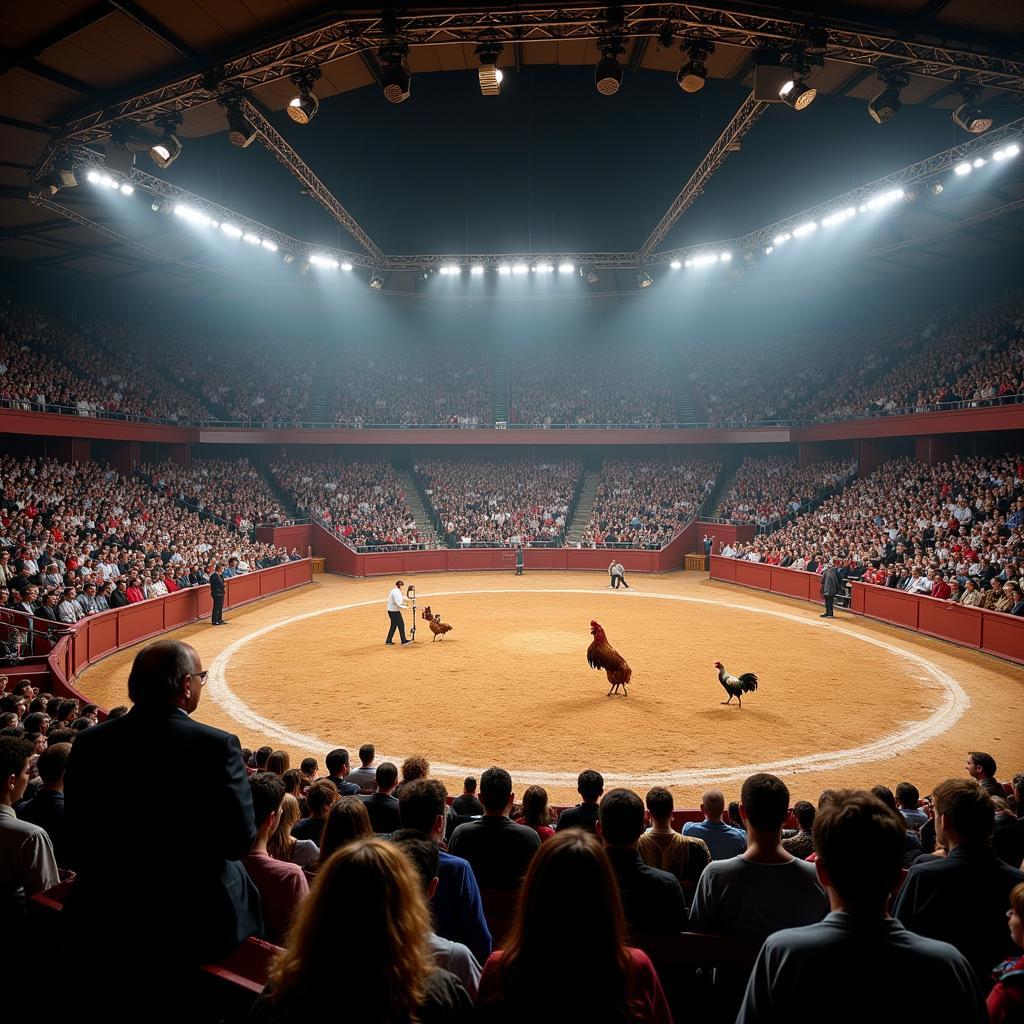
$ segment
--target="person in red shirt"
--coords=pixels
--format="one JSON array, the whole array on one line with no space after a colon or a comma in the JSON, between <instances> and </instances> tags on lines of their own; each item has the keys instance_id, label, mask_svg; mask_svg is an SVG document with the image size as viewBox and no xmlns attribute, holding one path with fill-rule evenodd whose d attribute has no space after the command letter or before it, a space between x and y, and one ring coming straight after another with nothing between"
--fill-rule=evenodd
<instances>
[{"instance_id":1,"label":"person in red shirt","mask_svg":"<svg viewBox=\"0 0 1024 1024\"><path fill-rule=\"evenodd\" d=\"M940 574L935 574L934 580L931 590L931 596L943 600L949 598L951 592L951 588L944 578Z\"/></svg>"},{"instance_id":2,"label":"person in red shirt","mask_svg":"<svg viewBox=\"0 0 1024 1024\"><path fill-rule=\"evenodd\" d=\"M137 603L144 600L144 595L137 579L133 577L130 584L126 589L125 593L129 603Z\"/></svg>"},{"instance_id":3,"label":"person in red shirt","mask_svg":"<svg viewBox=\"0 0 1024 1024\"><path fill-rule=\"evenodd\" d=\"M597 837L580 829L567 829L542 844L530 862L512 926L502 950L492 952L483 970L477 1000L478 1015L484 1022L517 1022L536 1018L538 1007L543 1007L545 1018L555 1020L606 1020L613 1017L643 1024L672 1024L672 1015L656 971L646 953L627 945L624 915L612 866Z\"/></svg>"},{"instance_id":4,"label":"person in red shirt","mask_svg":"<svg viewBox=\"0 0 1024 1024\"><path fill-rule=\"evenodd\" d=\"M522 807L522 815L515 819L515 823L525 825L536 830L542 842L553 837L556 833L549 823L548 802L548 795L545 788L534 785L527 788L523 796Z\"/></svg>"},{"instance_id":5,"label":"person in red shirt","mask_svg":"<svg viewBox=\"0 0 1024 1024\"><path fill-rule=\"evenodd\" d=\"M1024 956L1007 959L992 972L995 984L988 996L987 1007L992 1024L1018 1024L1024 1020ZM1010 933L1015 944L1024 951L1024 883L1016 886L1010 893L1010 908L1007 914Z\"/></svg>"},{"instance_id":6,"label":"person in red shirt","mask_svg":"<svg viewBox=\"0 0 1024 1024\"><path fill-rule=\"evenodd\" d=\"M167 589L168 593L174 593L180 589L178 585L175 581L171 572L167 570L164 575L164 583Z\"/></svg>"}]
</instances>

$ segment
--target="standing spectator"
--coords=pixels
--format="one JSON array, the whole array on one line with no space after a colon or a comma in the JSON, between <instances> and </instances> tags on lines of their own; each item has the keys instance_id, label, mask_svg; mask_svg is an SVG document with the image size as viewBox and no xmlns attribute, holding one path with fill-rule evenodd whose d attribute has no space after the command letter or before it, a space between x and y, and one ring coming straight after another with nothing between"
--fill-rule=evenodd
<instances>
[{"instance_id":1,"label":"standing spectator","mask_svg":"<svg viewBox=\"0 0 1024 1024\"><path fill-rule=\"evenodd\" d=\"M671 792L663 787L654 787L646 795L646 805L652 826L640 837L637 847L639 855L647 865L669 872L677 878L687 899L694 890L701 874L712 858L707 844L701 839L683 836L671 827L674 804Z\"/></svg>"},{"instance_id":2,"label":"standing spectator","mask_svg":"<svg viewBox=\"0 0 1024 1024\"><path fill-rule=\"evenodd\" d=\"M933 793L937 842L949 851L945 857L912 866L894 906L893 914L909 929L921 935L947 941L962 952L971 965L985 992L989 989L992 967L1013 953L1013 945L1003 924L1010 891L1024 880L1024 872L998 859L991 846L994 818L993 801L974 780L954 779L941 783Z\"/></svg>"},{"instance_id":3,"label":"standing spectator","mask_svg":"<svg viewBox=\"0 0 1024 1024\"><path fill-rule=\"evenodd\" d=\"M825 611L820 617L834 617L834 601L839 589L839 579L837 573L830 560L826 566L822 574L820 585L820 591L824 600Z\"/></svg>"},{"instance_id":4,"label":"standing spectator","mask_svg":"<svg viewBox=\"0 0 1024 1024\"><path fill-rule=\"evenodd\" d=\"M722 820L725 810L725 797L719 790L709 790L703 794L700 810L704 813L704 822L688 822L684 824L682 834L686 837L701 838L709 848L713 860L723 860L737 856L747 849L747 836L744 830L727 824ZM730 817L734 822L738 820L730 811Z\"/></svg>"},{"instance_id":5,"label":"standing spectator","mask_svg":"<svg viewBox=\"0 0 1024 1024\"><path fill-rule=\"evenodd\" d=\"M905 1008L886 1007L872 984L848 984L852 964L862 979L890 977L915 979L914 1014L922 1020L984 1024L987 1018L980 989L966 960L952 946L913 934L886 914L890 894L899 883L905 825L897 813L866 792L841 791L823 808L814 826L818 878L827 891L832 912L820 923L778 931L767 938L754 966L736 1024L783 1021L799 1016L807 1006L831 1006L839 1020L903 1020Z\"/></svg>"},{"instance_id":6,"label":"standing spectator","mask_svg":"<svg viewBox=\"0 0 1024 1024\"><path fill-rule=\"evenodd\" d=\"M969 752L966 767L968 775L975 780L984 791L994 798L1002 798L1006 795L1003 785L995 780L997 766L995 761L989 753L979 752Z\"/></svg>"},{"instance_id":7,"label":"standing spectator","mask_svg":"<svg viewBox=\"0 0 1024 1024\"><path fill-rule=\"evenodd\" d=\"M599 815L599 802L603 793L604 780L600 773L592 769L581 772L578 777L577 791L582 798L582 802L561 812L556 827L556 832L569 828L581 828L591 832L596 832L596 825Z\"/></svg>"},{"instance_id":8,"label":"standing spectator","mask_svg":"<svg viewBox=\"0 0 1024 1024\"><path fill-rule=\"evenodd\" d=\"M277 828L280 812L286 794L283 780L273 772L255 773L249 780L253 802L254 817L257 825L257 835L253 847L244 860L247 871L258 889L264 925L263 936L267 941L281 945L287 933L293 916L308 892L308 884L301 867L296 864L274 859L268 852L268 841Z\"/></svg>"},{"instance_id":9,"label":"standing spectator","mask_svg":"<svg viewBox=\"0 0 1024 1024\"><path fill-rule=\"evenodd\" d=\"M371 744L363 744L359 749L358 755L360 760L360 767L351 772L347 778L348 782L358 787L361 792L372 792L376 785L375 771L373 764L375 757L375 747Z\"/></svg>"},{"instance_id":10,"label":"standing spectator","mask_svg":"<svg viewBox=\"0 0 1024 1024\"><path fill-rule=\"evenodd\" d=\"M209 583L212 605L211 624L216 626L226 624L223 618L223 609L225 594L225 578L222 563L215 563L214 571L210 574Z\"/></svg>"},{"instance_id":11,"label":"standing spectator","mask_svg":"<svg viewBox=\"0 0 1024 1024\"><path fill-rule=\"evenodd\" d=\"M648 1024L671 1024L672 1016L656 972L645 952L627 946L625 921L611 865L597 838L582 829L564 831L543 845L529 867L511 931L502 950L494 952L485 965L478 1000L478 1015L487 1024L511 1024L539 1018L556 1021L633 1021Z\"/></svg>"}]
</instances>

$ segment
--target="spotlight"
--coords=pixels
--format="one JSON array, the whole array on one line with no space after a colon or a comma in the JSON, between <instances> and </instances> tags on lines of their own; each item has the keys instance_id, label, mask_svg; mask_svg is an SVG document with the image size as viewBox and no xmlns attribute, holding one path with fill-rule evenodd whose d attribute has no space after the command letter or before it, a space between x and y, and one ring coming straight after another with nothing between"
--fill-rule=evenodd
<instances>
[{"instance_id":1,"label":"spotlight","mask_svg":"<svg viewBox=\"0 0 1024 1024\"><path fill-rule=\"evenodd\" d=\"M340 264L340 269L344 272L349 272L353 270L353 266L350 262L346 261Z\"/></svg>"},{"instance_id":2,"label":"spotlight","mask_svg":"<svg viewBox=\"0 0 1024 1024\"><path fill-rule=\"evenodd\" d=\"M607 96L614 95L618 90L621 84L623 73L623 69L616 55L603 56L595 68L595 84L598 92Z\"/></svg>"},{"instance_id":3,"label":"spotlight","mask_svg":"<svg viewBox=\"0 0 1024 1024\"><path fill-rule=\"evenodd\" d=\"M501 264L498 268L498 274L501 276L509 276L511 273L511 266L507 264Z\"/></svg>"},{"instance_id":4,"label":"spotlight","mask_svg":"<svg viewBox=\"0 0 1024 1024\"><path fill-rule=\"evenodd\" d=\"M788 105L798 111L803 110L811 104L816 97L816 89L808 86L797 78L793 77L784 82L779 90L779 97Z\"/></svg>"},{"instance_id":5,"label":"spotlight","mask_svg":"<svg viewBox=\"0 0 1024 1024\"><path fill-rule=\"evenodd\" d=\"M593 266L588 265L580 268L580 276L589 284L593 285L599 282L600 278Z\"/></svg>"},{"instance_id":6,"label":"spotlight","mask_svg":"<svg viewBox=\"0 0 1024 1024\"><path fill-rule=\"evenodd\" d=\"M309 257L309 263L313 266L335 270L339 269L339 265L338 261L328 256L323 256L318 254L314 254Z\"/></svg>"},{"instance_id":7,"label":"spotlight","mask_svg":"<svg viewBox=\"0 0 1024 1024\"><path fill-rule=\"evenodd\" d=\"M478 79L481 92L483 96L496 96L500 94L501 83L503 79L503 74L497 63L504 46L494 40L482 40L475 51L480 63L478 71Z\"/></svg>"},{"instance_id":8,"label":"spotlight","mask_svg":"<svg viewBox=\"0 0 1024 1024\"><path fill-rule=\"evenodd\" d=\"M379 291L383 289L385 281L383 276L379 271L374 271L371 276L369 283L371 288Z\"/></svg>"},{"instance_id":9,"label":"spotlight","mask_svg":"<svg viewBox=\"0 0 1024 1024\"><path fill-rule=\"evenodd\" d=\"M545 263L538 263L535 268L535 272L539 274L547 274L552 272L554 268L551 264Z\"/></svg>"},{"instance_id":10,"label":"spotlight","mask_svg":"<svg viewBox=\"0 0 1024 1024\"><path fill-rule=\"evenodd\" d=\"M229 139L231 144L239 148L247 148L256 139L258 132L245 116L241 108L241 102L237 99L232 99L225 104L229 131Z\"/></svg>"},{"instance_id":11,"label":"spotlight","mask_svg":"<svg viewBox=\"0 0 1024 1024\"><path fill-rule=\"evenodd\" d=\"M282 260L287 266L295 262L296 256L293 252L286 252L282 254Z\"/></svg>"},{"instance_id":12,"label":"spotlight","mask_svg":"<svg viewBox=\"0 0 1024 1024\"><path fill-rule=\"evenodd\" d=\"M165 169L171 165L178 157L182 150L182 145L175 132L177 126L181 124L182 118L179 113L172 113L157 119L156 124L162 134L160 138L150 146L148 153L151 159L158 168Z\"/></svg>"},{"instance_id":13,"label":"spotlight","mask_svg":"<svg viewBox=\"0 0 1024 1024\"><path fill-rule=\"evenodd\" d=\"M298 94L290 100L286 109L289 117L297 124L306 125L315 117L319 107L319 100L313 89L313 85L321 76L320 68L311 68L292 76L291 80L298 89Z\"/></svg>"},{"instance_id":14,"label":"spotlight","mask_svg":"<svg viewBox=\"0 0 1024 1024\"><path fill-rule=\"evenodd\" d=\"M883 83L884 89L871 99L868 104L868 113L877 124L885 124L896 116L901 106L900 91L909 84L909 76L901 72L893 71L879 72L879 80Z\"/></svg>"},{"instance_id":15,"label":"spotlight","mask_svg":"<svg viewBox=\"0 0 1024 1024\"><path fill-rule=\"evenodd\" d=\"M170 215L174 205L165 200L155 199L151 204L151 210L155 213L163 215Z\"/></svg>"},{"instance_id":16,"label":"spotlight","mask_svg":"<svg viewBox=\"0 0 1024 1024\"><path fill-rule=\"evenodd\" d=\"M570 262L563 262L558 267L558 272L561 274L572 274L575 268L574 264Z\"/></svg>"},{"instance_id":17,"label":"spotlight","mask_svg":"<svg viewBox=\"0 0 1024 1024\"><path fill-rule=\"evenodd\" d=\"M622 85L623 69L618 57L625 51L623 31L624 21L622 8L618 6L610 6L607 10L605 24L602 29L599 45L602 56L595 69L595 85L599 93L607 96L614 95Z\"/></svg>"},{"instance_id":18,"label":"spotlight","mask_svg":"<svg viewBox=\"0 0 1024 1024\"><path fill-rule=\"evenodd\" d=\"M933 196L937 196L941 194L944 190L944 186L938 181L933 181L930 186L930 191Z\"/></svg>"},{"instance_id":19,"label":"spotlight","mask_svg":"<svg viewBox=\"0 0 1024 1024\"><path fill-rule=\"evenodd\" d=\"M640 272L637 277L637 283L639 288L644 289L648 288L653 284L653 280L649 273L645 272Z\"/></svg>"},{"instance_id":20,"label":"spotlight","mask_svg":"<svg viewBox=\"0 0 1024 1024\"><path fill-rule=\"evenodd\" d=\"M403 102L408 99L411 93L411 74L403 61L383 69L382 74L382 80L384 95L389 102L396 104Z\"/></svg>"},{"instance_id":21,"label":"spotlight","mask_svg":"<svg viewBox=\"0 0 1024 1024\"><path fill-rule=\"evenodd\" d=\"M729 262L732 258L732 253L727 251L720 254L719 259L722 262Z\"/></svg>"},{"instance_id":22,"label":"spotlight","mask_svg":"<svg viewBox=\"0 0 1024 1024\"><path fill-rule=\"evenodd\" d=\"M969 161L962 161L953 168L954 172L957 176L964 176L970 173L972 169L972 167Z\"/></svg>"},{"instance_id":23,"label":"spotlight","mask_svg":"<svg viewBox=\"0 0 1024 1024\"><path fill-rule=\"evenodd\" d=\"M1012 143L1002 149L996 150L992 155L992 159L996 162L1000 162L1017 156L1020 152L1019 145Z\"/></svg>"},{"instance_id":24,"label":"spotlight","mask_svg":"<svg viewBox=\"0 0 1024 1024\"><path fill-rule=\"evenodd\" d=\"M241 228L227 222L221 222L221 231L232 238L237 239L242 238L244 234Z\"/></svg>"},{"instance_id":25,"label":"spotlight","mask_svg":"<svg viewBox=\"0 0 1024 1024\"><path fill-rule=\"evenodd\" d=\"M470 271L471 275L477 277L484 275L484 267L480 265L474 265Z\"/></svg>"},{"instance_id":26,"label":"spotlight","mask_svg":"<svg viewBox=\"0 0 1024 1024\"><path fill-rule=\"evenodd\" d=\"M134 193L134 188L131 184L127 183L120 184L119 191L124 195L130 195Z\"/></svg>"},{"instance_id":27,"label":"spotlight","mask_svg":"<svg viewBox=\"0 0 1024 1024\"><path fill-rule=\"evenodd\" d=\"M682 266L682 262L678 259L671 261L670 266L672 270L679 270Z\"/></svg>"},{"instance_id":28,"label":"spotlight","mask_svg":"<svg viewBox=\"0 0 1024 1024\"><path fill-rule=\"evenodd\" d=\"M980 88L976 86L961 86L960 90L962 101L954 110L952 114L952 121L970 134L981 134L988 130L993 125L993 119L987 116L978 104L978 99L980 95Z\"/></svg>"},{"instance_id":29,"label":"spotlight","mask_svg":"<svg viewBox=\"0 0 1024 1024\"><path fill-rule=\"evenodd\" d=\"M689 40L684 45L688 59L677 73L676 80L679 87L686 93L696 93L704 87L707 75L706 60L714 51L714 44L702 37Z\"/></svg>"},{"instance_id":30,"label":"spotlight","mask_svg":"<svg viewBox=\"0 0 1024 1024\"><path fill-rule=\"evenodd\" d=\"M972 165L975 169L979 168L985 165L987 161L984 158L978 157L973 160Z\"/></svg>"},{"instance_id":31,"label":"spotlight","mask_svg":"<svg viewBox=\"0 0 1024 1024\"><path fill-rule=\"evenodd\" d=\"M268 239L262 239L260 243L262 247L268 251L272 252L276 252L278 248L277 244L272 241Z\"/></svg>"},{"instance_id":32,"label":"spotlight","mask_svg":"<svg viewBox=\"0 0 1024 1024\"><path fill-rule=\"evenodd\" d=\"M528 274L530 268L525 264L515 264L512 268L513 275L520 276Z\"/></svg>"},{"instance_id":33,"label":"spotlight","mask_svg":"<svg viewBox=\"0 0 1024 1024\"><path fill-rule=\"evenodd\" d=\"M54 175L45 175L37 178L32 182L29 188L29 195L33 197L51 197L57 194L61 187L60 182Z\"/></svg>"}]
</instances>

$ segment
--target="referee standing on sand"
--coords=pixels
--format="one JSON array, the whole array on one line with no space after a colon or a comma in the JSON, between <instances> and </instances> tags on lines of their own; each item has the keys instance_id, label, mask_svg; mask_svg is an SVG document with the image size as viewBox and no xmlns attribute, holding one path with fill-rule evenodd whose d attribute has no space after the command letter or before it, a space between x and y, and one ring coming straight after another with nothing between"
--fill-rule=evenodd
<instances>
[{"instance_id":1,"label":"referee standing on sand","mask_svg":"<svg viewBox=\"0 0 1024 1024\"><path fill-rule=\"evenodd\" d=\"M214 569L209 578L209 583L212 601L212 608L211 625L217 625L226 624L222 617L225 593L225 582L222 573L222 563L216 563Z\"/></svg>"},{"instance_id":2,"label":"referee standing on sand","mask_svg":"<svg viewBox=\"0 0 1024 1024\"><path fill-rule=\"evenodd\" d=\"M406 639L402 609L406 607L402 590L403 581L399 579L389 594L387 605L387 609L391 624L385 643L393 646L393 637L397 629L402 647L408 645L413 641Z\"/></svg>"}]
</instances>

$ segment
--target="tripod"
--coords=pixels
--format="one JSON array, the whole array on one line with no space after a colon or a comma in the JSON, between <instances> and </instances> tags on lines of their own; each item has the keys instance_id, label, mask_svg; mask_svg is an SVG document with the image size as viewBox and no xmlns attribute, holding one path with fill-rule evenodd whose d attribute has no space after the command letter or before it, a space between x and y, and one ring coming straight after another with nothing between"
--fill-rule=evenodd
<instances>
[{"instance_id":1,"label":"tripod","mask_svg":"<svg viewBox=\"0 0 1024 1024\"><path fill-rule=\"evenodd\" d=\"M410 585L407 589L407 596L412 602L412 612L411 639L414 643L416 639L417 623L417 614L416 591L414 586Z\"/></svg>"}]
</instances>

